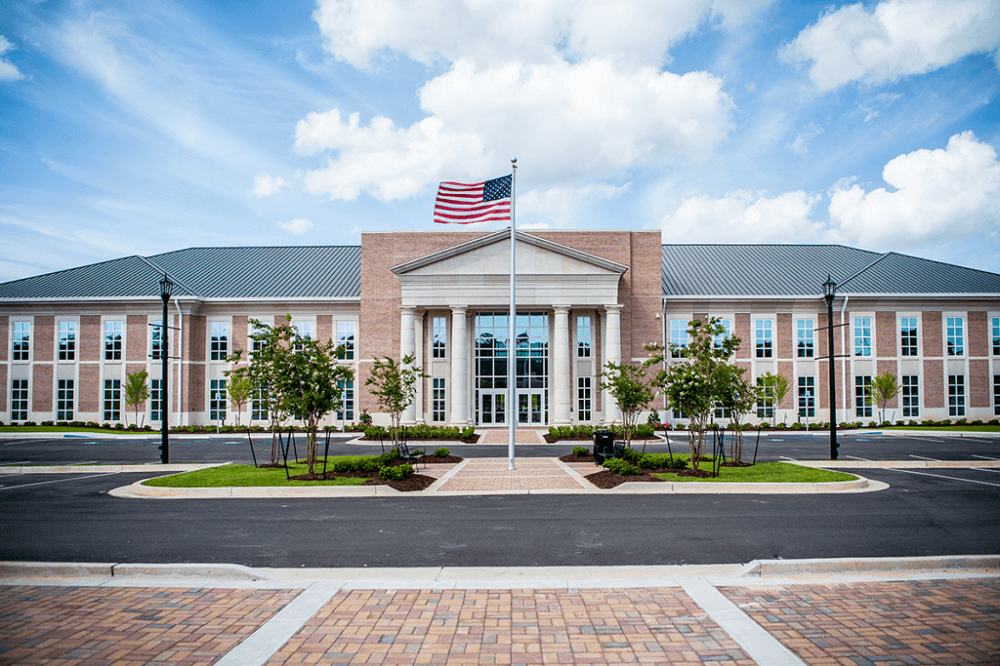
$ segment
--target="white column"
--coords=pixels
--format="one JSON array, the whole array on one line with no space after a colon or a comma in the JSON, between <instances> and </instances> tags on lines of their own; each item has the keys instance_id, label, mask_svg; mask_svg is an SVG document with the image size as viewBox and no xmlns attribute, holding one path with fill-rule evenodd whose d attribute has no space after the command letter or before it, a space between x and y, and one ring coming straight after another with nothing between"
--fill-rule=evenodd
<instances>
[{"instance_id":1,"label":"white column","mask_svg":"<svg viewBox=\"0 0 1000 666\"><path fill-rule=\"evenodd\" d=\"M415 353L415 307L411 306L400 306L401 315L400 336L400 362L402 365L402 359L407 356ZM411 425L415 424L416 403L414 402L405 409L401 416L401 425Z\"/></svg>"},{"instance_id":2,"label":"white column","mask_svg":"<svg viewBox=\"0 0 1000 666\"><path fill-rule=\"evenodd\" d=\"M571 385L568 314L570 306L554 306L555 321L554 326L554 343L552 371L550 375L552 387L550 394L553 403L552 416L552 426L563 426L570 425Z\"/></svg>"},{"instance_id":3,"label":"white column","mask_svg":"<svg viewBox=\"0 0 1000 666\"><path fill-rule=\"evenodd\" d=\"M622 305L615 304L605 306L606 316L606 333L604 343L604 353L603 360L605 367L602 367L601 372L605 370L608 362L621 363L620 316ZM602 395L603 413L603 422L607 425L621 422L620 411L610 391L604 390Z\"/></svg>"},{"instance_id":4,"label":"white column","mask_svg":"<svg viewBox=\"0 0 1000 666\"><path fill-rule=\"evenodd\" d=\"M468 364L466 318L467 306L452 306L451 345L451 379L450 383L451 407L451 426L462 427L469 425L468 412Z\"/></svg>"}]
</instances>

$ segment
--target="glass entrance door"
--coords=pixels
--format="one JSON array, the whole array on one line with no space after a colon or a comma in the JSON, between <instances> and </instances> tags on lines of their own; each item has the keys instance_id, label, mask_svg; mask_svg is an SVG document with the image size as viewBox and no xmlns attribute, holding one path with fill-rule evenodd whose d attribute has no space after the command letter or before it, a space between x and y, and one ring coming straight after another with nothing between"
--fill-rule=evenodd
<instances>
[{"instance_id":1,"label":"glass entrance door","mask_svg":"<svg viewBox=\"0 0 1000 666\"><path fill-rule=\"evenodd\" d=\"M547 407L545 399L545 392L532 390L528 391L518 390L518 423L526 425L544 425L547 421Z\"/></svg>"},{"instance_id":2,"label":"glass entrance door","mask_svg":"<svg viewBox=\"0 0 1000 666\"><path fill-rule=\"evenodd\" d=\"M506 402L506 390L482 391L478 392L478 403L477 407L478 423L485 425L506 424L506 414L505 410Z\"/></svg>"}]
</instances>

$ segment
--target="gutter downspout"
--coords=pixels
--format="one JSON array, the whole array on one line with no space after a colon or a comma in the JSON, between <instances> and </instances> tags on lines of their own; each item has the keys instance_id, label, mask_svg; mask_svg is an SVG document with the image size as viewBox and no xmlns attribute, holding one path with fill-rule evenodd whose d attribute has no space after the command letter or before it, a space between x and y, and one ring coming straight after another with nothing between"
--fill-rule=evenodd
<instances>
[{"instance_id":1,"label":"gutter downspout","mask_svg":"<svg viewBox=\"0 0 1000 666\"><path fill-rule=\"evenodd\" d=\"M183 314L181 310L178 297L174 299L179 320L178 349L177 353L178 357L178 369L177 373L178 381L178 389L177 393L178 401L178 417L176 421L178 427L188 424L183 423L183 327Z\"/></svg>"},{"instance_id":2,"label":"gutter downspout","mask_svg":"<svg viewBox=\"0 0 1000 666\"><path fill-rule=\"evenodd\" d=\"M846 422L846 415L849 411L849 384L847 374L847 367L850 359L845 356L842 367L844 391L844 403L843 408ZM843 304L841 309L842 349L846 354L848 348L846 344L846 332L847 326L844 318L849 299L849 295L845 295Z\"/></svg>"}]
</instances>

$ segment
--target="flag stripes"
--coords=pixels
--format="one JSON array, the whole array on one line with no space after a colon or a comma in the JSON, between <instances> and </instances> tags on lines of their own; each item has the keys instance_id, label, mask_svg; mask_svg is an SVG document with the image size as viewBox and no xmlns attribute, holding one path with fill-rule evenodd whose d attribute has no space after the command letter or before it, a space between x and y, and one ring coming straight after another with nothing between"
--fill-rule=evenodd
<instances>
[{"instance_id":1,"label":"flag stripes","mask_svg":"<svg viewBox=\"0 0 1000 666\"><path fill-rule=\"evenodd\" d=\"M434 208L434 222L448 224L464 224L493 221L509 222L511 209L511 175L473 184L450 182L440 182Z\"/></svg>"}]
</instances>

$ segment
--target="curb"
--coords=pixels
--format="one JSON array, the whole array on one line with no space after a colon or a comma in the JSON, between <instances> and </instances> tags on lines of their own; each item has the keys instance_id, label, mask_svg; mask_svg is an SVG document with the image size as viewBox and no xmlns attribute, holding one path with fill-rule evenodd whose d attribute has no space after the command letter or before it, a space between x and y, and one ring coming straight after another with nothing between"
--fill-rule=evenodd
<instances>
[{"instance_id":1,"label":"curb","mask_svg":"<svg viewBox=\"0 0 1000 666\"><path fill-rule=\"evenodd\" d=\"M733 586L763 584L805 584L802 578L816 577L826 584L831 576L852 579L963 578L1000 576L1000 555L946 556L780 560L755 560L747 564L586 566L498 567L322 568L307 569L252 567L235 564L74 563L9 561L0 563L0 585L112 585L141 587L186 586L304 588L317 581L332 582L346 589L516 589L622 587L675 587L692 578L707 579L717 586Z\"/></svg>"},{"instance_id":2,"label":"curb","mask_svg":"<svg viewBox=\"0 0 1000 666\"><path fill-rule=\"evenodd\" d=\"M72 465L50 466L0 467L0 474L26 474L37 473L46 474L108 472L126 473L131 472L155 472L176 473L192 471L231 464L231 461L221 463L179 464L126 464L104 465Z\"/></svg>"},{"instance_id":3,"label":"curb","mask_svg":"<svg viewBox=\"0 0 1000 666\"><path fill-rule=\"evenodd\" d=\"M816 461L786 460L785 462L811 468L834 468L855 469L859 468L878 469L933 468L983 468L1000 467L1000 460L948 460L938 461L924 460L880 461L876 460Z\"/></svg>"}]
</instances>

